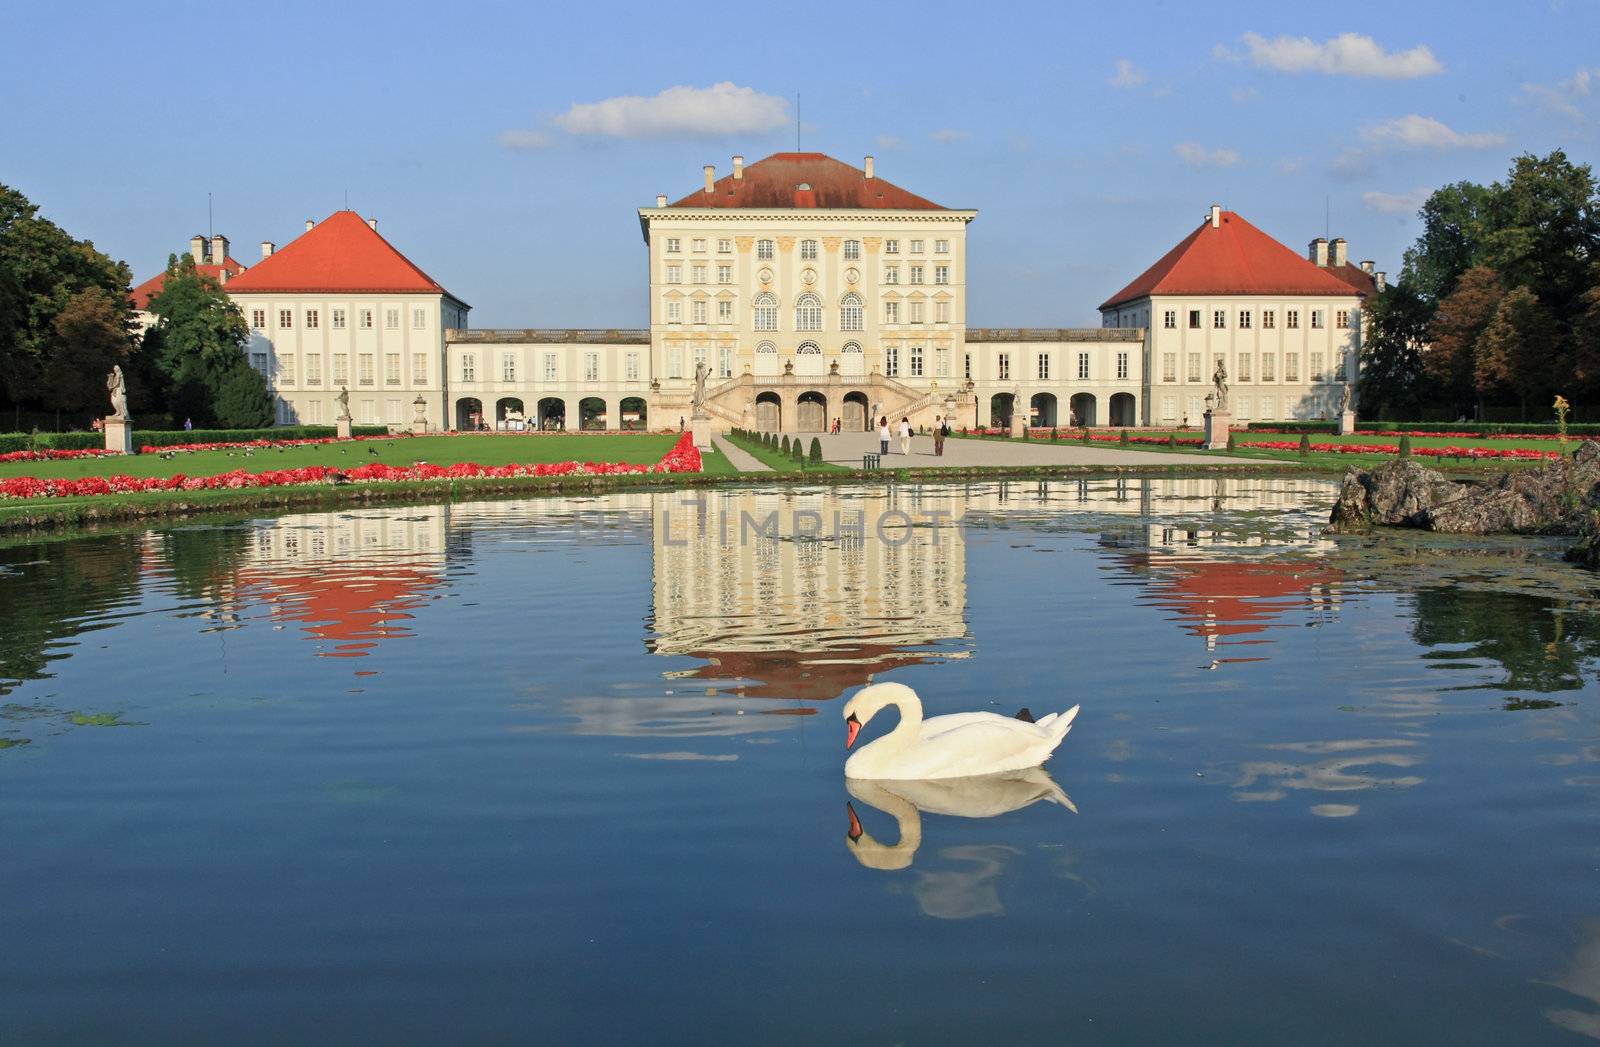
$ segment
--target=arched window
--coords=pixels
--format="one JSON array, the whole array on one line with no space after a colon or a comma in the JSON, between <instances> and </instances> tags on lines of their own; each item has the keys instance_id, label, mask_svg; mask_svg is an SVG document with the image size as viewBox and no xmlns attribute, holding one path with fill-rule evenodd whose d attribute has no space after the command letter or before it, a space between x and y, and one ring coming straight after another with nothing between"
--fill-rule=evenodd
<instances>
[{"instance_id":1,"label":"arched window","mask_svg":"<svg viewBox=\"0 0 1600 1047\"><path fill-rule=\"evenodd\" d=\"M841 331L863 331L864 318L863 301L859 295L852 293L845 295L841 300Z\"/></svg>"},{"instance_id":2,"label":"arched window","mask_svg":"<svg viewBox=\"0 0 1600 1047\"><path fill-rule=\"evenodd\" d=\"M769 341L762 341L756 347L755 352L758 354L777 354L777 349L775 344Z\"/></svg>"},{"instance_id":3,"label":"arched window","mask_svg":"<svg viewBox=\"0 0 1600 1047\"><path fill-rule=\"evenodd\" d=\"M808 341L799 344L796 350L797 354L804 355L820 355L821 351L817 343Z\"/></svg>"},{"instance_id":4,"label":"arched window","mask_svg":"<svg viewBox=\"0 0 1600 1047\"><path fill-rule=\"evenodd\" d=\"M761 260L771 260L774 255L774 241L769 239L762 239L757 242L757 257Z\"/></svg>"},{"instance_id":5,"label":"arched window","mask_svg":"<svg viewBox=\"0 0 1600 1047\"><path fill-rule=\"evenodd\" d=\"M859 354L863 352L861 345L857 342L851 341L845 343L841 348L841 353L852 353Z\"/></svg>"},{"instance_id":6,"label":"arched window","mask_svg":"<svg viewBox=\"0 0 1600 1047\"><path fill-rule=\"evenodd\" d=\"M777 331L777 300L775 296L769 293L761 293L754 301L754 329L760 331Z\"/></svg>"},{"instance_id":7,"label":"arched window","mask_svg":"<svg viewBox=\"0 0 1600 1047\"><path fill-rule=\"evenodd\" d=\"M822 329L822 311L820 299L816 295L808 293L800 296L796 303L796 324L795 329L801 331L818 331Z\"/></svg>"},{"instance_id":8,"label":"arched window","mask_svg":"<svg viewBox=\"0 0 1600 1047\"><path fill-rule=\"evenodd\" d=\"M801 241L800 247L802 260L815 260L817 257L817 249L818 245L816 240L807 239Z\"/></svg>"}]
</instances>

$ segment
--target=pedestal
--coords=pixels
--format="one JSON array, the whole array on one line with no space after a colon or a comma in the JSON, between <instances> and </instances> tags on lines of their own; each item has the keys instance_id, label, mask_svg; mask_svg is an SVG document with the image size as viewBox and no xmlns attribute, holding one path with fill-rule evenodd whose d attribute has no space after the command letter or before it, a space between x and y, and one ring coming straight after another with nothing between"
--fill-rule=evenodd
<instances>
[{"instance_id":1,"label":"pedestal","mask_svg":"<svg viewBox=\"0 0 1600 1047\"><path fill-rule=\"evenodd\" d=\"M352 418L348 415L344 415L336 418L336 436L341 439L349 439L353 436L352 429Z\"/></svg>"},{"instance_id":2,"label":"pedestal","mask_svg":"<svg viewBox=\"0 0 1600 1047\"><path fill-rule=\"evenodd\" d=\"M1205 412L1204 450L1226 450L1231 423L1231 413L1213 410Z\"/></svg>"},{"instance_id":3,"label":"pedestal","mask_svg":"<svg viewBox=\"0 0 1600 1047\"><path fill-rule=\"evenodd\" d=\"M125 455L135 454L133 443L133 425L130 418L107 417L103 420L104 430L104 445L106 450Z\"/></svg>"},{"instance_id":4,"label":"pedestal","mask_svg":"<svg viewBox=\"0 0 1600 1047\"><path fill-rule=\"evenodd\" d=\"M708 450L712 448L712 419L708 416L697 415L691 419L690 427L693 444L697 449Z\"/></svg>"},{"instance_id":5,"label":"pedestal","mask_svg":"<svg viewBox=\"0 0 1600 1047\"><path fill-rule=\"evenodd\" d=\"M1024 435L1026 426L1026 415L1020 410L1014 409L1010 420L1010 436L1014 438L1020 438Z\"/></svg>"},{"instance_id":6,"label":"pedestal","mask_svg":"<svg viewBox=\"0 0 1600 1047\"><path fill-rule=\"evenodd\" d=\"M1350 410L1346 410L1340 413L1338 424L1338 435L1353 435L1356 431L1356 413Z\"/></svg>"},{"instance_id":7,"label":"pedestal","mask_svg":"<svg viewBox=\"0 0 1600 1047\"><path fill-rule=\"evenodd\" d=\"M411 423L411 430L414 435L425 435L428 431L428 423L426 419L418 418Z\"/></svg>"}]
</instances>

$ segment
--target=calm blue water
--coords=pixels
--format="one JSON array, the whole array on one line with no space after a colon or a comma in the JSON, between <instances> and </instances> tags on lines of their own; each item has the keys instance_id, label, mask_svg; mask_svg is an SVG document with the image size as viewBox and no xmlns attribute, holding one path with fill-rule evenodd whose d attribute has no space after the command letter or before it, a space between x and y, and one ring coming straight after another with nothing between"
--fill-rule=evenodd
<instances>
[{"instance_id":1,"label":"calm blue water","mask_svg":"<svg viewBox=\"0 0 1600 1047\"><path fill-rule=\"evenodd\" d=\"M1600 620L1549 591L1483 592L1445 580L1407 586L1368 577L1319 532L1332 487L1296 480L1096 482L711 494L703 509L660 494L355 511L46 543L0 550L0 1020L6 1042L1061 1043L1575 1043L1600 1037ZM871 679L907 682L935 712L1084 709L1047 772L1077 810L1033 798L1033 784L957 783L936 796L845 788L839 698ZM848 802L867 835L850 841Z\"/></svg>"}]
</instances>

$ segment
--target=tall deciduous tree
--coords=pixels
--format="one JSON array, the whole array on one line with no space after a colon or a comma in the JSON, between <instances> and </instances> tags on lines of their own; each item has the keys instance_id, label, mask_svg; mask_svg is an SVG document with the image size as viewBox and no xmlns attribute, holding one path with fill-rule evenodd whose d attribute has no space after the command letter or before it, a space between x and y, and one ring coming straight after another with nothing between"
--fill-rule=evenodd
<instances>
[{"instance_id":1,"label":"tall deciduous tree","mask_svg":"<svg viewBox=\"0 0 1600 1047\"><path fill-rule=\"evenodd\" d=\"M104 381L112 366L126 364L133 345L124 314L105 291L97 287L89 287L74 293L56 316L53 325L55 337L45 369L43 385L57 410L81 416L103 417L110 410Z\"/></svg>"},{"instance_id":2,"label":"tall deciduous tree","mask_svg":"<svg viewBox=\"0 0 1600 1047\"><path fill-rule=\"evenodd\" d=\"M1477 400L1476 349L1479 336L1494 318L1504 292L1494 271L1483 265L1468 270L1459 278L1455 291L1440 302L1428 328L1430 347L1423 357L1425 371L1432 386L1430 398L1454 411L1466 412Z\"/></svg>"},{"instance_id":3,"label":"tall deciduous tree","mask_svg":"<svg viewBox=\"0 0 1600 1047\"><path fill-rule=\"evenodd\" d=\"M1414 246L1406 251L1401 282L1411 283L1422 300L1434 304L1453 293L1460 278L1468 269L1481 264L1491 190L1471 182L1463 181L1434 190L1419 212L1424 228Z\"/></svg>"},{"instance_id":4,"label":"tall deciduous tree","mask_svg":"<svg viewBox=\"0 0 1600 1047\"><path fill-rule=\"evenodd\" d=\"M1360 408L1370 416L1385 407L1405 415L1413 413L1428 396L1422 350L1428 339L1428 325L1432 310L1409 279L1403 279L1368 300L1363 311L1360 379L1358 386Z\"/></svg>"},{"instance_id":5,"label":"tall deciduous tree","mask_svg":"<svg viewBox=\"0 0 1600 1047\"><path fill-rule=\"evenodd\" d=\"M161 291L150 300L148 310L157 316L157 324L145 334L145 351L155 352L158 367L167 384L167 404L174 418L190 418L198 425L226 424L230 427L253 427L271 423L271 409L263 378L250 368L244 352L250 334L243 316L216 281L198 272L191 257L170 257Z\"/></svg>"},{"instance_id":6,"label":"tall deciduous tree","mask_svg":"<svg viewBox=\"0 0 1600 1047\"><path fill-rule=\"evenodd\" d=\"M1486 397L1509 393L1518 399L1525 421L1530 401L1549 389L1551 381L1550 369L1557 337L1557 325L1550 311L1529 287L1516 287L1502 297L1492 318L1479 336L1475 348L1475 380L1479 394Z\"/></svg>"},{"instance_id":7,"label":"tall deciduous tree","mask_svg":"<svg viewBox=\"0 0 1600 1047\"><path fill-rule=\"evenodd\" d=\"M1516 158L1506 182L1495 184L1489 198L1487 227L1482 238L1481 262L1497 271L1505 287L1528 287L1553 310L1557 322L1571 323L1577 300L1587 287L1589 266L1600 257L1600 199L1596 198L1596 182L1588 165L1573 165L1562 151L1556 151L1543 158L1527 155Z\"/></svg>"}]
</instances>

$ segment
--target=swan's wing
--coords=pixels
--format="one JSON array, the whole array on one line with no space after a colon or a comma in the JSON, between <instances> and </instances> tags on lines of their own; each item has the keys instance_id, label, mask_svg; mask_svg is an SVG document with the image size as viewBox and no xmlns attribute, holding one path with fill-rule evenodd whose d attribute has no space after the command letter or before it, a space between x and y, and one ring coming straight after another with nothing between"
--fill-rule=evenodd
<instances>
[{"instance_id":1,"label":"swan's wing","mask_svg":"<svg viewBox=\"0 0 1600 1047\"><path fill-rule=\"evenodd\" d=\"M958 724L919 739L915 745L896 758L894 778L901 779L964 777L1020 768L1045 760L1054 746L1054 739L1031 724L989 714L976 714L983 718Z\"/></svg>"},{"instance_id":2,"label":"swan's wing","mask_svg":"<svg viewBox=\"0 0 1600 1047\"><path fill-rule=\"evenodd\" d=\"M995 725L1005 730L1019 731L1019 737L1047 737L1046 733L1039 728L1043 725L987 712L967 712L942 715L924 720L919 731L919 739L923 742L939 737L951 731L982 724Z\"/></svg>"}]
</instances>

